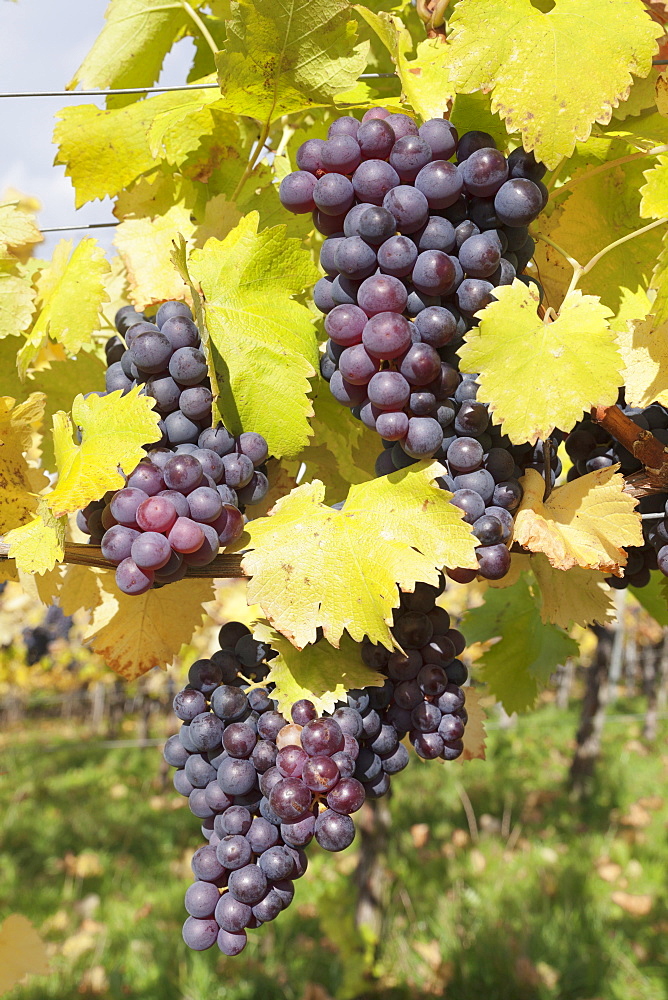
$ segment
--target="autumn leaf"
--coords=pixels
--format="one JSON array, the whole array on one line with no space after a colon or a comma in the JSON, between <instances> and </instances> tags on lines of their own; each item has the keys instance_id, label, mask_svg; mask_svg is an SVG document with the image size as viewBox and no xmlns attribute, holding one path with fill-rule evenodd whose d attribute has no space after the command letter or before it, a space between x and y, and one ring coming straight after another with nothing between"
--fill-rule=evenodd
<instances>
[{"instance_id":1,"label":"autumn leaf","mask_svg":"<svg viewBox=\"0 0 668 1000\"><path fill-rule=\"evenodd\" d=\"M604 580L604 573L576 566L566 571L554 568L545 556L539 553L531 556L530 565L540 589L540 612L542 621L556 624L567 629L573 625L586 626L594 623L605 624L616 615L612 590Z\"/></svg>"},{"instance_id":2,"label":"autumn leaf","mask_svg":"<svg viewBox=\"0 0 668 1000\"><path fill-rule=\"evenodd\" d=\"M37 495L49 482L44 473L29 466L24 454L32 445L35 425L41 423L47 398L41 393L32 393L24 403L17 403L12 396L0 396L0 487L0 534L21 525L34 516L37 506Z\"/></svg>"},{"instance_id":3,"label":"autumn leaf","mask_svg":"<svg viewBox=\"0 0 668 1000\"><path fill-rule=\"evenodd\" d=\"M183 204L175 204L157 218L128 219L119 224L114 241L127 270L129 286L129 297L133 305L140 310L170 299L183 299L187 297L187 289L182 278L177 271L171 259L174 242L179 234L189 241L196 229L191 219L191 210Z\"/></svg>"},{"instance_id":4,"label":"autumn leaf","mask_svg":"<svg viewBox=\"0 0 668 1000\"><path fill-rule=\"evenodd\" d=\"M277 502L270 516L250 521L236 547L244 551L242 566L249 577L248 600L261 605L269 622L299 648L315 641L319 625L332 645L337 646L345 629L359 643L364 635L391 648L395 644L388 627L399 598L397 587L411 592L417 580L437 584L439 568L446 566L476 568L475 541L458 508L448 503L451 495L432 484L443 471L439 463L425 463L351 488L342 510L334 510L323 503L324 485L317 481L299 487Z\"/></svg>"},{"instance_id":5,"label":"autumn leaf","mask_svg":"<svg viewBox=\"0 0 668 1000\"><path fill-rule=\"evenodd\" d=\"M8 992L27 975L45 975L50 973L46 945L29 920L21 914L9 914L0 927L0 994Z\"/></svg>"},{"instance_id":6,"label":"autumn leaf","mask_svg":"<svg viewBox=\"0 0 668 1000\"><path fill-rule=\"evenodd\" d=\"M19 570L28 573L42 574L53 569L56 563L63 561L66 525L66 517L55 517L44 498L38 498L36 515L33 519L10 531L5 536L5 540L9 545L9 556L16 560L16 565Z\"/></svg>"},{"instance_id":7,"label":"autumn leaf","mask_svg":"<svg viewBox=\"0 0 668 1000\"><path fill-rule=\"evenodd\" d=\"M553 490L547 501L543 503L544 479L536 470L528 469L521 481L524 491L523 499L515 518L514 540L532 552L543 552L553 567L562 571L577 566L620 575L618 567L626 565L625 547L643 545L640 515L635 510L636 500L624 490L624 480L615 466L590 473Z\"/></svg>"},{"instance_id":8,"label":"autumn leaf","mask_svg":"<svg viewBox=\"0 0 668 1000\"><path fill-rule=\"evenodd\" d=\"M657 324L656 317L652 314L643 320L630 322L626 330L617 336L624 365L623 375L626 403L631 406L645 408L655 401L664 405L668 404L668 316L662 324Z\"/></svg>"}]
</instances>

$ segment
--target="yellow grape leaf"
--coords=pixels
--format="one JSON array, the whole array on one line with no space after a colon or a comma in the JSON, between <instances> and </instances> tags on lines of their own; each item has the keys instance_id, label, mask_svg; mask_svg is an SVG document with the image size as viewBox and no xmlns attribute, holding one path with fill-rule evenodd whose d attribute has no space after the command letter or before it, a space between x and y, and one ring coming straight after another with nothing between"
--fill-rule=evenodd
<instances>
[{"instance_id":1,"label":"yellow grape leaf","mask_svg":"<svg viewBox=\"0 0 668 1000\"><path fill-rule=\"evenodd\" d=\"M0 339L10 336L18 335L29 327L33 315L35 298L36 294L29 276L21 273L15 274L0 270Z\"/></svg>"},{"instance_id":2,"label":"yellow grape leaf","mask_svg":"<svg viewBox=\"0 0 668 1000\"><path fill-rule=\"evenodd\" d=\"M668 116L668 72L664 71L657 80L656 87L656 97L657 109L662 116Z\"/></svg>"},{"instance_id":3,"label":"yellow grape leaf","mask_svg":"<svg viewBox=\"0 0 668 1000\"><path fill-rule=\"evenodd\" d=\"M28 919L21 914L10 914L0 926L0 994L8 992L27 975L46 975L49 971L46 945Z\"/></svg>"},{"instance_id":4,"label":"yellow grape leaf","mask_svg":"<svg viewBox=\"0 0 668 1000\"><path fill-rule=\"evenodd\" d=\"M51 570L36 574L22 570L18 571L18 576L23 593L34 603L40 603L47 607L56 602L62 577L61 572L63 567L61 563L56 563Z\"/></svg>"},{"instance_id":5,"label":"yellow grape leaf","mask_svg":"<svg viewBox=\"0 0 668 1000\"><path fill-rule=\"evenodd\" d=\"M48 338L62 344L67 353L76 355L82 346L90 343L93 332L98 329L102 305L109 300L104 280L111 269L104 252L95 239L87 238L80 241L71 254L73 241L62 240L55 249L50 263L41 271L37 280L37 294L40 311L32 330L18 354L17 361L19 373L22 378Z\"/></svg>"},{"instance_id":6,"label":"yellow grape leaf","mask_svg":"<svg viewBox=\"0 0 668 1000\"><path fill-rule=\"evenodd\" d=\"M222 193L207 200L202 221L197 227L195 234L196 245L201 247L209 238L213 237L220 240L225 238L228 234L241 221L242 213L235 202L229 201L226 194Z\"/></svg>"},{"instance_id":7,"label":"yellow grape leaf","mask_svg":"<svg viewBox=\"0 0 668 1000\"><path fill-rule=\"evenodd\" d=\"M13 202L0 205L0 259L11 258L25 262L32 252L35 245L43 241L43 237L36 223L34 213L27 211L17 202Z\"/></svg>"},{"instance_id":8,"label":"yellow grape leaf","mask_svg":"<svg viewBox=\"0 0 668 1000\"><path fill-rule=\"evenodd\" d=\"M163 216L152 220L147 218L123 221L117 228L114 242L126 267L130 289L129 297L134 306L140 310L167 300L185 298L187 290L182 279L171 260L173 245L180 233L189 241L195 229L190 217L192 212L185 205L173 205Z\"/></svg>"},{"instance_id":9,"label":"yellow grape leaf","mask_svg":"<svg viewBox=\"0 0 668 1000\"><path fill-rule=\"evenodd\" d=\"M634 510L637 502L630 494L624 492L624 479L615 466L590 473L553 490L547 501L543 504L544 480L536 470L528 469L521 481L524 491L523 499L515 518L514 541L531 551L544 553L555 569L568 570L576 566L619 575L619 567L626 564L625 547L643 545L640 515Z\"/></svg>"},{"instance_id":10,"label":"yellow grape leaf","mask_svg":"<svg viewBox=\"0 0 668 1000\"><path fill-rule=\"evenodd\" d=\"M604 573L576 566L566 571L555 569L543 554L531 555L531 567L541 591L541 618L544 623L554 623L568 630L573 624L583 626L594 623L605 624L616 615L612 590L604 580Z\"/></svg>"},{"instance_id":11,"label":"yellow grape leaf","mask_svg":"<svg viewBox=\"0 0 668 1000\"><path fill-rule=\"evenodd\" d=\"M641 3L624 0L556 0L547 13L529 0L460 0L449 21L448 50L450 82L457 92L492 91L492 111L500 113L510 131L521 130L525 148L532 150L551 169L574 151L576 141L588 138L593 122L609 123L612 109L625 99L633 82L633 75L644 77L650 73L657 40L664 31L648 17Z\"/></svg>"},{"instance_id":12,"label":"yellow grape leaf","mask_svg":"<svg viewBox=\"0 0 668 1000\"><path fill-rule=\"evenodd\" d=\"M640 214L642 218L649 218L660 219L668 216L668 156L660 155L652 168L643 173L647 183L639 190L642 197L640 208Z\"/></svg>"},{"instance_id":13,"label":"yellow grape leaf","mask_svg":"<svg viewBox=\"0 0 668 1000\"><path fill-rule=\"evenodd\" d=\"M62 579L58 595L60 605L65 615L74 615L78 610L94 611L104 600L105 595L103 588L108 586L109 571L78 565L67 565Z\"/></svg>"},{"instance_id":14,"label":"yellow grape leaf","mask_svg":"<svg viewBox=\"0 0 668 1000\"><path fill-rule=\"evenodd\" d=\"M269 622L299 648L315 641L318 626L322 626L325 638L336 647L345 629L358 643L365 636L390 648L395 644L388 626L399 600L397 587L410 592L418 580L436 584L442 566L476 568L475 540L459 509L448 503L452 495L432 485L443 469L438 463L422 463L395 474L351 487L342 510L334 510L323 503L324 485L318 481L300 486L275 504L272 515L249 522L235 548L246 551L241 564L249 577L248 601L260 604Z\"/></svg>"},{"instance_id":15,"label":"yellow grape leaf","mask_svg":"<svg viewBox=\"0 0 668 1000\"><path fill-rule=\"evenodd\" d=\"M532 706L540 690L545 687L555 669L569 657L578 655L578 645L566 632L552 624L545 624L541 621L535 589L528 574L524 574L511 588L487 590L484 604L469 611L465 618L463 628L469 644L495 640L476 661L476 671L495 698L503 704L508 713L524 711Z\"/></svg>"},{"instance_id":16,"label":"yellow grape leaf","mask_svg":"<svg viewBox=\"0 0 668 1000\"><path fill-rule=\"evenodd\" d=\"M341 0L286 0L282 5L269 0L256 0L252 3L240 2L232 4L232 18L227 23L227 40L216 60L223 97L220 103L222 109L236 115L248 116L269 124L285 115L315 107L331 105L334 94L351 89L365 65L369 46L368 42L357 44L357 24L349 18L350 7Z\"/></svg>"},{"instance_id":17,"label":"yellow grape leaf","mask_svg":"<svg viewBox=\"0 0 668 1000\"><path fill-rule=\"evenodd\" d=\"M64 555L65 534L67 523L66 517L55 517L44 498L39 498L37 505L37 516L25 524L11 530L5 536L5 540L9 545L9 556L16 560L16 566L21 572L43 574L53 569L57 562L63 561Z\"/></svg>"},{"instance_id":18,"label":"yellow grape leaf","mask_svg":"<svg viewBox=\"0 0 668 1000\"><path fill-rule=\"evenodd\" d=\"M293 298L316 280L320 275L298 240L286 238L283 225L258 233L258 214L252 211L222 242L211 238L202 249L192 251L188 265L190 275L203 291L205 320L208 336L207 348L220 390L217 406L225 424L234 434L249 426L267 439L270 453L277 457L294 456L307 444L310 433L309 418L312 414L309 379L315 375L318 358L314 326L308 308Z\"/></svg>"},{"instance_id":19,"label":"yellow grape leaf","mask_svg":"<svg viewBox=\"0 0 668 1000\"><path fill-rule=\"evenodd\" d=\"M125 595L117 589L111 575L103 581L104 599L94 611L92 620L85 633L85 638L95 652L102 657L110 668L130 682L156 666L166 669L184 644L190 641L194 633L202 624L204 617L202 603L212 595L212 580L189 578L137 596Z\"/></svg>"},{"instance_id":20,"label":"yellow grape leaf","mask_svg":"<svg viewBox=\"0 0 668 1000\"><path fill-rule=\"evenodd\" d=\"M464 748L461 756L457 760L461 762L476 759L486 760L486 737L485 726L486 714L480 702L482 695L481 691L468 686L465 690L466 700L466 710L468 717L463 738Z\"/></svg>"},{"instance_id":21,"label":"yellow grape leaf","mask_svg":"<svg viewBox=\"0 0 668 1000\"><path fill-rule=\"evenodd\" d=\"M141 395L139 386L122 396L119 390L103 397L78 395L73 402L71 417L62 411L55 414L53 420L53 431L55 455L59 476L57 485L45 498L48 505L57 515L78 510L107 491L121 488L125 482L118 468L129 474L145 454L142 445L160 439L157 427L159 416L152 408L153 399ZM82 435L81 445L73 443L74 426L80 427Z\"/></svg>"},{"instance_id":22,"label":"yellow grape leaf","mask_svg":"<svg viewBox=\"0 0 668 1000\"><path fill-rule=\"evenodd\" d=\"M273 507L278 500L289 493L297 484L295 478L282 462L270 458L267 468L267 475L269 482L269 489L263 500L253 506L253 518L265 516Z\"/></svg>"},{"instance_id":23,"label":"yellow grape leaf","mask_svg":"<svg viewBox=\"0 0 668 1000\"><path fill-rule=\"evenodd\" d=\"M354 9L374 31L389 53L396 67L404 96L415 112L426 120L444 115L455 92L449 85L447 74L448 47L443 36L418 42L414 58L409 59L413 54L413 38L398 15L385 12L376 13L361 5L354 5Z\"/></svg>"},{"instance_id":24,"label":"yellow grape leaf","mask_svg":"<svg viewBox=\"0 0 668 1000\"><path fill-rule=\"evenodd\" d=\"M593 406L614 404L618 396L621 362L614 336L606 322L612 313L593 296L583 296L578 289L567 295L556 321L543 320L536 314L539 302L536 290L515 279L512 285L495 288L496 299L478 314L480 324L466 334L466 344L459 349L462 371L477 372L482 398L489 401L491 414L515 444L547 438L556 427L571 428L583 412Z\"/></svg>"},{"instance_id":25,"label":"yellow grape leaf","mask_svg":"<svg viewBox=\"0 0 668 1000\"><path fill-rule=\"evenodd\" d=\"M24 453L32 447L34 426L42 421L47 398L41 393L32 393L25 402L16 404L15 397L0 395L0 534L19 526L34 516L37 506L37 494L49 483L44 473L29 466Z\"/></svg>"},{"instance_id":26,"label":"yellow grape leaf","mask_svg":"<svg viewBox=\"0 0 668 1000\"><path fill-rule=\"evenodd\" d=\"M345 633L342 637L339 647L335 649L324 639L301 650L296 649L290 642L271 628L259 626L254 629L254 635L269 643L280 655L271 661L266 683L276 685L271 695L278 701L278 710L289 718L291 706L298 700L305 698L313 702L319 714L332 713L338 701L345 701L348 690L370 686L382 686L385 680L384 676L366 666L361 659L360 646Z\"/></svg>"},{"instance_id":27,"label":"yellow grape leaf","mask_svg":"<svg viewBox=\"0 0 668 1000\"><path fill-rule=\"evenodd\" d=\"M652 276L650 288L656 293L652 306L656 324L665 324L668 320L668 232L664 237L663 246L656 263Z\"/></svg>"},{"instance_id":28,"label":"yellow grape leaf","mask_svg":"<svg viewBox=\"0 0 668 1000\"><path fill-rule=\"evenodd\" d=\"M14 560L6 558L0 558L0 583L4 583L10 581L15 582L19 582L19 574Z\"/></svg>"},{"instance_id":29,"label":"yellow grape leaf","mask_svg":"<svg viewBox=\"0 0 668 1000\"><path fill-rule=\"evenodd\" d=\"M624 364L623 379L625 389L625 397L628 405L645 408L655 401L664 405L668 404L668 318L659 326L653 314L646 319L629 323L626 331L617 335Z\"/></svg>"},{"instance_id":30,"label":"yellow grape leaf","mask_svg":"<svg viewBox=\"0 0 668 1000\"><path fill-rule=\"evenodd\" d=\"M643 182L642 170L647 161L640 158L586 177L587 168L574 174L572 180L575 185L569 193L562 196L556 193L557 206L550 215L541 217L540 230L577 261L584 264L605 247L639 229L640 189ZM623 330L628 319L644 317L649 309L646 291L661 248L662 230L657 228L606 253L591 271L580 279L578 286L584 294L598 295L603 303L613 311L616 319L610 324L615 331ZM567 260L552 247L539 240L536 245L535 259L539 278L545 290L545 304L558 310L570 282L573 271ZM610 154L614 157L627 150L614 147Z\"/></svg>"}]
</instances>

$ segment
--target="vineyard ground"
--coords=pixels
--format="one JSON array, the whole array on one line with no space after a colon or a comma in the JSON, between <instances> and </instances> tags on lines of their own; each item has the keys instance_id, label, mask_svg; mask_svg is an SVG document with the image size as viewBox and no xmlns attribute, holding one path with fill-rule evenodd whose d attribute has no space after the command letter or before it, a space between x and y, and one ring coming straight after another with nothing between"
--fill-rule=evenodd
<instances>
[{"instance_id":1,"label":"vineyard ground","mask_svg":"<svg viewBox=\"0 0 668 1000\"><path fill-rule=\"evenodd\" d=\"M105 749L82 728L43 722L3 736L0 782L0 920L10 909L24 912L44 934L52 952L53 974L13 990L7 1000L69 1000L80 995L112 1000L320 1000L381 997L385 1000L424 1000L432 996L487 1000L664 1000L668 997L667 970L661 963L668 922L663 853L668 802L663 792L668 774L665 720L653 754L640 741L640 723L610 720L604 735L604 755L590 799L579 806L570 801L565 786L576 716L547 705L512 728L490 733L488 762L443 766L416 761L394 780L390 808L393 825L382 895L386 920L378 950L354 932L356 894L354 876L360 839L339 857L312 850L309 872L299 884L296 905L249 941L247 962L239 964L212 953L187 953L180 941L179 925L191 851L199 842L196 823L173 791L156 748ZM611 705L611 713L642 711L642 704L625 701ZM134 721L126 720L127 736L134 737Z\"/></svg>"}]
</instances>

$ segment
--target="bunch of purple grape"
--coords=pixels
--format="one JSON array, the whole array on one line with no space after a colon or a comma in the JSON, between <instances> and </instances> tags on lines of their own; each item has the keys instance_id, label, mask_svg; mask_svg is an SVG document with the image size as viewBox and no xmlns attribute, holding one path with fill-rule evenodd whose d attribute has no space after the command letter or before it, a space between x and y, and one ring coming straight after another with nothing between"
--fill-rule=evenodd
<instances>
[{"instance_id":1,"label":"bunch of purple grape","mask_svg":"<svg viewBox=\"0 0 668 1000\"><path fill-rule=\"evenodd\" d=\"M637 508L643 517L642 523L644 543L641 547L628 547L627 562L621 577L610 577L605 581L617 590L628 586L643 587L649 584L651 571L658 569L668 577L668 492L657 492L640 497ZM602 427L586 416L566 437L565 448L573 464L566 478L571 481L596 470L607 468L619 462L621 474L629 476L642 471L643 464ZM622 397L619 404L623 412L639 427L650 432L668 447L668 409L656 402L644 409L626 406Z\"/></svg>"},{"instance_id":2,"label":"bunch of purple grape","mask_svg":"<svg viewBox=\"0 0 668 1000\"><path fill-rule=\"evenodd\" d=\"M270 686L262 686L275 653L268 644L256 640L242 623L227 623L219 632L220 649L209 658L196 661L190 669L188 685L174 698L174 710L183 723L177 735L169 738L163 751L166 762L175 768L174 788L189 799L190 810L202 821L201 831L208 843L196 850L191 863L196 880L185 893L187 918L183 928L184 942L197 951L217 945L225 955L238 955L247 943L247 931L273 919L293 901L295 880L307 871L305 848L313 839L327 851L338 852L351 845L356 831L351 817L368 798L376 798L389 792L391 775L405 769L410 755L400 740L408 733L417 753L427 760L437 756L450 760L461 755L466 714L461 684L468 678L465 666L454 657L465 648L461 634L450 628L449 615L434 605L440 589L418 584L414 595L404 595L396 619L396 635L408 640L406 656L365 642L361 648L364 661L377 667L382 659L388 678L383 686L352 691L332 715L319 718L311 701L301 699L292 706L290 723L277 711ZM430 639L417 648L428 633Z\"/></svg>"},{"instance_id":3,"label":"bunch of purple grape","mask_svg":"<svg viewBox=\"0 0 668 1000\"><path fill-rule=\"evenodd\" d=\"M154 408L161 416L162 440L146 446L147 456L126 478L125 488L91 503L76 516L78 525L102 550L102 555L116 566L116 581L121 592L138 596L154 586L182 580L190 566L206 567L217 555L220 546L232 544L243 532L245 506L261 502L268 490L268 481L264 464L269 454L266 440L255 432L245 432L235 438L220 421L212 427L212 397L199 332L185 302L164 302L152 323L130 306L119 309L115 323L128 348L118 336L107 341L106 391L125 393L140 383L144 393L154 399Z\"/></svg>"},{"instance_id":4,"label":"bunch of purple grape","mask_svg":"<svg viewBox=\"0 0 668 1000\"><path fill-rule=\"evenodd\" d=\"M374 107L359 121L351 117L338 118L330 127L327 140L308 139L297 152L299 170L284 177L279 191L283 206L296 213L312 212L315 227L326 236L319 259L326 275L315 285L314 298L325 319L329 342L321 367L336 399L349 407L361 406L366 424L374 427L385 440L398 441L408 456L419 460L437 454L443 443L443 429L436 416L439 403L451 396L458 382L439 352L458 341L472 324L474 314L491 300L495 286L511 283L533 255L534 243L527 228L545 206L548 192L540 180L546 169L521 148L505 158L487 132L470 132L461 137L446 119L427 120L419 129L409 117Z\"/></svg>"}]
</instances>

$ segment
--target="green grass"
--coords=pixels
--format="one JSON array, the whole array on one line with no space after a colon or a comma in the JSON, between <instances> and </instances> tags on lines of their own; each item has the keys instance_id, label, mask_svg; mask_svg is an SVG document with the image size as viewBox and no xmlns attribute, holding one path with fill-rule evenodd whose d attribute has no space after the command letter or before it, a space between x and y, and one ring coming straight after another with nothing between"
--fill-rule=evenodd
<instances>
[{"instance_id":1,"label":"green grass","mask_svg":"<svg viewBox=\"0 0 668 1000\"><path fill-rule=\"evenodd\" d=\"M35 725L29 733L5 734L0 770L0 917L21 911L41 930L52 952L52 975L32 978L6 996L13 1000L69 1000L78 996L98 996L106 1000L365 1000L420 1000L434 996L452 1000L668 1000L665 939L668 923L665 832L668 804L663 799L668 761L664 731L655 748L642 747L636 722L607 725L603 760L587 802L577 805L564 790L576 717L547 707L520 721L515 729L490 734L487 762L443 765L415 760L393 781L392 828L380 886L384 918L379 942L355 930L357 842L339 857L311 848L309 871L297 885L296 902L273 923L250 933L248 949L238 959L224 959L216 950L194 955L181 944L182 903L192 849L201 843L196 822L163 775L158 749L102 749L82 731L57 736L62 727ZM617 892L651 899L649 912L637 915L620 905L611 898ZM479 832L473 839L462 803L468 797Z\"/></svg>"}]
</instances>

